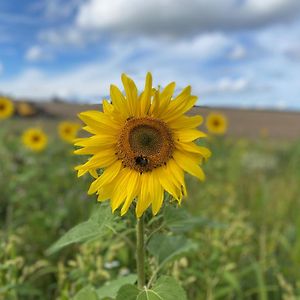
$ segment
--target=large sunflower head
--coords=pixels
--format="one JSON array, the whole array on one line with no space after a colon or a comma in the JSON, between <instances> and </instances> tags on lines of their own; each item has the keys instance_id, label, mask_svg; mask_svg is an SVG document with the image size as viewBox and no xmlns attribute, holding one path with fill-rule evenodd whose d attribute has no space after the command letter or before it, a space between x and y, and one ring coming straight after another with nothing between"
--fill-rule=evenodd
<instances>
[{"instance_id":1,"label":"large sunflower head","mask_svg":"<svg viewBox=\"0 0 300 300\"><path fill-rule=\"evenodd\" d=\"M58 126L58 133L61 139L67 142L72 143L73 141L77 136L80 126L78 123L74 122L66 121L62 121Z\"/></svg>"},{"instance_id":2,"label":"large sunflower head","mask_svg":"<svg viewBox=\"0 0 300 300\"><path fill-rule=\"evenodd\" d=\"M228 123L227 118L224 114L217 112L213 112L209 113L206 119L206 127L208 131L212 134L218 135L222 135L226 133L228 127Z\"/></svg>"},{"instance_id":3,"label":"large sunflower head","mask_svg":"<svg viewBox=\"0 0 300 300\"><path fill-rule=\"evenodd\" d=\"M78 139L74 145L82 147L74 153L91 155L90 159L84 164L77 167L79 177L89 171L95 178L88 192L90 194L97 193L99 202L110 199L113 212L121 206L121 216L126 213L134 200L136 204L136 214L139 218L150 205L153 213L157 214L162 205L165 191L180 203L182 199L186 194L186 188L184 176L185 171L201 180L205 177L201 167L202 162L210 156L210 152L207 148L196 145L193 141L206 135L196 128L202 123L202 116L186 116L185 113L191 109L198 98L191 94L191 87L187 87L177 96L173 98L175 83L170 83L162 90L152 88L152 76L148 72L144 90L140 95L135 84L130 78L123 74L122 79L125 95L113 84L110 89L111 103L106 100L103 101L103 112L95 111L82 112L79 117L87 125L83 128L93 135L87 138ZM99 176L97 170L101 168L103 172Z\"/></svg>"},{"instance_id":4,"label":"large sunflower head","mask_svg":"<svg viewBox=\"0 0 300 300\"><path fill-rule=\"evenodd\" d=\"M39 152L45 149L47 145L48 141L47 135L46 135L42 129L36 128L31 128L24 131L24 132L22 136L22 141L25 146L29 149L36 152Z\"/></svg>"},{"instance_id":5,"label":"large sunflower head","mask_svg":"<svg viewBox=\"0 0 300 300\"><path fill-rule=\"evenodd\" d=\"M13 115L14 111L14 106L12 101L7 98L3 97L0 97L0 120L3 120L9 118Z\"/></svg>"}]
</instances>

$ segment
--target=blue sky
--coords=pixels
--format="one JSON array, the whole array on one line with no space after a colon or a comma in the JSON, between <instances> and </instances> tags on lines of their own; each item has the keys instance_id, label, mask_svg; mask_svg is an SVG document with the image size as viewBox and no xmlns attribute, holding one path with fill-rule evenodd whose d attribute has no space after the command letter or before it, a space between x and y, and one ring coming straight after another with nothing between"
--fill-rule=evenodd
<instances>
[{"instance_id":1,"label":"blue sky","mask_svg":"<svg viewBox=\"0 0 300 300\"><path fill-rule=\"evenodd\" d=\"M176 81L179 89L191 83L194 92L199 98L198 105L217 106L228 106L287 109L300 109L300 0L154 0L150 1L130 0L84 0L13 0L7 1L1 0L0 5L0 93L13 96L19 99L28 98L41 101L54 97L62 97L68 100L97 102L109 93L109 86L112 82L120 86L120 74L124 72L131 76L141 89L147 71L152 71L154 78L154 84L163 86L171 81Z\"/></svg>"}]
</instances>

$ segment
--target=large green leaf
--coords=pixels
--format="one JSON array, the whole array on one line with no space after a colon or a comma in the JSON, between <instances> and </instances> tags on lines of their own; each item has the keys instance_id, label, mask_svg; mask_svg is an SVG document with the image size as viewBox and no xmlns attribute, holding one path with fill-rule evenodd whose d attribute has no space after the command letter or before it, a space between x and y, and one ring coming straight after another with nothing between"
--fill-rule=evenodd
<instances>
[{"instance_id":1,"label":"large green leaf","mask_svg":"<svg viewBox=\"0 0 300 300\"><path fill-rule=\"evenodd\" d=\"M85 241L100 237L107 233L113 221L113 216L110 210L109 206L103 205L98 205L97 208L88 221L79 224L74 227L67 232L46 251L47 255L53 254L62 248L71 244Z\"/></svg>"},{"instance_id":2,"label":"large green leaf","mask_svg":"<svg viewBox=\"0 0 300 300\"><path fill-rule=\"evenodd\" d=\"M98 300L98 298L95 289L91 286L87 286L82 289L75 295L73 299L76 300Z\"/></svg>"},{"instance_id":3,"label":"large green leaf","mask_svg":"<svg viewBox=\"0 0 300 300\"><path fill-rule=\"evenodd\" d=\"M122 286L119 290L117 294L116 300L136 300L138 295L139 295L140 291L136 286L129 284L125 284L127 285Z\"/></svg>"},{"instance_id":4,"label":"large green leaf","mask_svg":"<svg viewBox=\"0 0 300 300\"><path fill-rule=\"evenodd\" d=\"M166 276L162 276L154 285L152 289L145 288L142 290L137 289L134 285L126 285L121 288L118 293L116 300L176 300L187 300L186 294L184 290L177 282L174 278Z\"/></svg>"},{"instance_id":5,"label":"large green leaf","mask_svg":"<svg viewBox=\"0 0 300 300\"><path fill-rule=\"evenodd\" d=\"M148 245L148 251L154 256L155 256L160 266L161 266L175 258L190 251L197 249L197 244L187 239L183 236L170 236L168 235L158 234L153 236L150 241Z\"/></svg>"},{"instance_id":6,"label":"large green leaf","mask_svg":"<svg viewBox=\"0 0 300 300\"><path fill-rule=\"evenodd\" d=\"M137 275L133 274L132 275L124 276L109 282L97 290L97 294L99 299L108 298L108 297L113 298L115 298L117 295L119 289L123 286L127 284L131 284L135 283L137 279Z\"/></svg>"},{"instance_id":7,"label":"large green leaf","mask_svg":"<svg viewBox=\"0 0 300 300\"><path fill-rule=\"evenodd\" d=\"M181 208L180 209L172 206L167 206L164 211L164 221L166 225L171 231L176 232L185 232L190 231L194 228L200 226L207 226L215 228L216 227L224 227L224 224L221 224L200 216L193 216L185 210Z\"/></svg>"}]
</instances>

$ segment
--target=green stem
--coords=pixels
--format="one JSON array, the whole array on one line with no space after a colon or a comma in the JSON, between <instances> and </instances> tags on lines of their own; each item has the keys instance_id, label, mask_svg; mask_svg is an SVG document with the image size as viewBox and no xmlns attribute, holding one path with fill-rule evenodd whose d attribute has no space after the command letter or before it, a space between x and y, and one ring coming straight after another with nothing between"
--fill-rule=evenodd
<instances>
[{"instance_id":1,"label":"green stem","mask_svg":"<svg viewBox=\"0 0 300 300\"><path fill-rule=\"evenodd\" d=\"M145 252L144 231L144 222L143 215L141 218L137 219L136 234L137 239L136 260L137 267L138 283L138 288L142 289L145 285Z\"/></svg>"}]
</instances>

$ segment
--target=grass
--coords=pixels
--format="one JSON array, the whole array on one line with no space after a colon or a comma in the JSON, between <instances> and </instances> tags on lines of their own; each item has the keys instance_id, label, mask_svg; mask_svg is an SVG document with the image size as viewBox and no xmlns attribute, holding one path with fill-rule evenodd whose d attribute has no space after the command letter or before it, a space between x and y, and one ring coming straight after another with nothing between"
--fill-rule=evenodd
<instances>
[{"instance_id":1,"label":"grass","mask_svg":"<svg viewBox=\"0 0 300 300\"><path fill-rule=\"evenodd\" d=\"M186 253L164 267L164 271L181 281L191 299L300 299L300 220L298 216L300 209L300 142L287 141L236 139L226 137L210 139L208 143L214 155L205 166L207 177L206 183L199 183L196 179L188 177L189 196L182 206L202 222L185 234L197 245L197 250ZM134 255L130 247L124 247L124 237L112 238L111 234L102 240L69 247L55 255L47 256L44 251L67 230L88 218L95 205L95 197L87 197L86 192L91 180L87 175L83 180L77 180L73 167L83 159L72 155L72 147L57 139L54 122L37 121L50 133L50 144L45 152L38 154L28 152L21 144L19 138L22 129L31 123L14 119L7 122L0 129L0 223L0 299L70 299L79 290L88 283L100 286L110 279L124 273L135 272Z\"/></svg>"}]
</instances>

